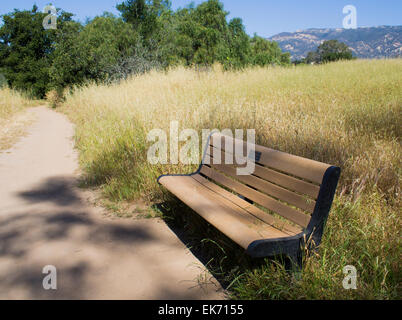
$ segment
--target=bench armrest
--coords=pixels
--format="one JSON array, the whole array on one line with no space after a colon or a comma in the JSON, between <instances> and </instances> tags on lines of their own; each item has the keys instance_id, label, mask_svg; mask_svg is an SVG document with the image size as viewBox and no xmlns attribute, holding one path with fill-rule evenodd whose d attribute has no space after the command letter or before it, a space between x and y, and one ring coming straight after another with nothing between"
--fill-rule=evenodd
<instances>
[{"instance_id":1,"label":"bench armrest","mask_svg":"<svg viewBox=\"0 0 402 320\"><path fill-rule=\"evenodd\" d=\"M191 176L199 174L202 166L202 163L197 170L197 171L194 172L189 174L166 174L162 175L157 178L157 181L160 185L160 180L164 177L176 177Z\"/></svg>"},{"instance_id":2,"label":"bench armrest","mask_svg":"<svg viewBox=\"0 0 402 320\"><path fill-rule=\"evenodd\" d=\"M260 258L272 255L284 254L295 253L299 252L303 244L305 237L305 232L301 232L300 234L294 236L282 238L268 239L257 240L252 242L247 249L247 253L251 256L255 258Z\"/></svg>"},{"instance_id":3,"label":"bench armrest","mask_svg":"<svg viewBox=\"0 0 402 320\"><path fill-rule=\"evenodd\" d=\"M177 177L184 176L191 176L199 174L203 165L205 157L206 157L207 151L209 144L211 138L213 134L214 134L218 131L212 131L209 136L207 140L207 142L203 152L203 154L201 162L198 168L195 172L188 174L172 174L162 175L158 177L157 182L160 183L160 179L164 178L162 177L173 176L179 176Z\"/></svg>"},{"instance_id":4,"label":"bench armrest","mask_svg":"<svg viewBox=\"0 0 402 320\"><path fill-rule=\"evenodd\" d=\"M332 204L339 179L341 171L340 167L331 166L325 172L316 203L316 205L309 224L307 227L306 232L307 237L311 240L309 245L313 247L318 247L321 241L322 236L324 229Z\"/></svg>"}]
</instances>

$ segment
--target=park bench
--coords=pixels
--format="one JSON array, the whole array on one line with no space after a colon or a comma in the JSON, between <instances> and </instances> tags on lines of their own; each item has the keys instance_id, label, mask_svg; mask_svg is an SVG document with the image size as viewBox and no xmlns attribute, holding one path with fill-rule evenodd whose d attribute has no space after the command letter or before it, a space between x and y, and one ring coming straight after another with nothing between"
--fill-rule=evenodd
<instances>
[{"instance_id":1,"label":"park bench","mask_svg":"<svg viewBox=\"0 0 402 320\"><path fill-rule=\"evenodd\" d=\"M217 229L246 250L247 254L254 258L278 255L288 255L293 266L302 267L302 256L305 248L316 249L320 243L325 225L334 196L341 170L337 167L257 145L252 145L240 140L217 133L212 133L209 138L199 169L194 173L187 175L163 175L158 178L158 182ZM244 156L243 160L254 161L255 169L251 175L238 175L239 164L226 164L225 156L235 158L233 154L236 147L241 148L243 155L247 155L246 150L252 150L249 156ZM222 164L213 164L220 159Z\"/></svg>"}]
</instances>

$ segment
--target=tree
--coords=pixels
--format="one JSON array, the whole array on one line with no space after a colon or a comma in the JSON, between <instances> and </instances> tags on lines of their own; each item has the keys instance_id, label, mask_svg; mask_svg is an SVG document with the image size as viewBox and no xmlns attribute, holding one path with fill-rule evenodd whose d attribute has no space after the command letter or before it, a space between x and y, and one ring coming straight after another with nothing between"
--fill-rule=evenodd
<instances>
[{"instance_id":1,"label":"tree","mask_svg":"<svg viewBox=\"0 0 402 320\"><path fill-rule=\"evenodd\" d=\"M52 43L54 34L53 30L44 30L42 24L43 19L45 15L38 12L38 8L35 6L30 10L22 11L16 10L12 13L3 15L3 25L0 29L0 66L10 86L17 89L29 92L34 96L39 97L43 97L46 91L47 73L49 62L49 54L52 49Z\"/></svg>"},{"instance_id":2,"label":"tree","mask_svg":"<svg viewBox=\"0 0 402 320\"><path fill-rule=\"evenodd\" d=\"M239 18L234 18L229 22L228 27L228 31L226 37L226 42L222 51L222 54L220 58L220 61L223 65L225 69L237 69L242 68L248 65L250 61L251 49L250 40L249 36L245 33L245 28L241 19Z\"/></svg>"},{"instance_id":3,"label":"tree","mask_svg":"<svg viewBox=\"0 0 402 320\"><path fill-rule=\"evenodd\" d=\"M226 17L227 13L223 9L223 4L216 0L208 0L195 7L191 5L184 9L180 9L172 15L171 33L168 37L174 45L172 51L177 57L177 59L187 66L194 65L210 65L217 61L221 55L222 48L224 40L224 35L228 32Z\"/></svg>"},{"instance_id":4,"label":"tree","mask_svg":"<svg viewBox=\"0 0 402 320\"><path fill-rule=\"evenodd\" d=\"M193 21L196 21L195 29L194 40L196 51L195 49L194 62L197 64L211 65L218 57L218 52L219 46L223 40L223 35L227 30L227 24L226 17L228 13L223 10L223 4L217 0L209 0L203 3L202 3L193 11L192 15Z\"/></svg>"},{"instance_id":5,"label":"tree","mask_svg":"<svg viewBox=\"0 0 402 320\"><path fill-rule=\"evenodd\" d=\"M0 67L10 86L19 90L26 91L34 97L42 98L45 94L48 88L49 78L49 70L52 60L53 46L56 39L57 30L45 30L42 25L43 20L46 15L38 11L38 6L33 6L32 10L27 10L23 11L15 10L11 13L2 16L3 20L3 24L0 30ZM58 28L63 28L64 23L70 21L72 14L59 11L58 24Z\"/></svg>"},{"instance_id":6,"label":"tree","mask_svg":"<svg viewBox=\"0 0 402 320\"><path fill-rule=\"evenodd\" d=\"M324 42L319 46L315 52L309 52L305 60L308 64L315 63L323 63L341 60L349 60L354 59L352 52L347 45L343 43L336 40L329 40Z\"/></svg>"},{"instance_id":7,"label":"tree","mask_svg":"<svg viewBox=\"0 0 402 320\"><path fill-rule=\"evenodd\" d=\"M79 48L79 35L83 28L82 24L72 21L65 25L62 31L58 33L56 42L54 48L52 64L49 70L50 84L50 88L60 90L65 87L75 84L79 84L83 82L87 75L85 64L83 59L85 48Z\"/></svg>"},{"instance_id":8,"label":"tree","mask_svg":"<svg viewBox=\"0 0 402 320\"><path fill-rule=\"evenodd\" d=\"M316 52L309 52L307 56L304 61L305 63L309 64L313 64L320 63L321 61L321 59L318 53Z\"/></svg>"},{"instance_id":9,"label":"tree","mask_svg":"<svg viewBox=\"0 0 402 320\"><path fill-rule=\"evenodd\" d=\"M256 35L255 34L251 41L252 54L251 61L253 65L263 66L270 65L285 65L290 64L290 55L287 53L283 53L277 42L267 40Z\"/></svg>"},{"instance_id":10,"label":"tree","mask_svg":"<svg viewBox=\"0 0 402 320\"><path fill-rule=\"evenodd\" d=\"M59 88L83 83L89 80L102 81L107 80L109 76L109 71L112 67L120 62L124 57L128 57L134 54L135 47L140 40L138 33L133 30L129 25L111 14L103 14L103 16L94 18L90 23L83 27L74 22L69 23L63 31L59 35L55 46L54 59L50 72L52 81L51 84L53 88Z\"/></svg>"},{"instance_id":11,"label":"tree","mask_svg":"<svg viewBox=\"0 0 402 320\"><path fill-rule=\"evenodd\" d=\"M353 59L353 55L351 51L347 45L343 43L336 40L330 40L323 43L318 47L317 52L322 62L328 62L340 60L349 60Z\"/></svg>"},{"instance_id":12,"label":"tree","mask_svg":"<svg viewBox=\"0 0 402 320\"><path fill-rule=\"evenodd\" d=\"M145 0L128 0L116 6L117 10L121 12L121 15L124 21L131 24L136 28L145 21L146 18L148 13L146 5Z\"/></svg>"},{"instance_id":13,"label":"tree","mask_svg":"<svg viewBox=\"0 0 402 320\"><path fill-rule=\"evenodd\" d=\"M139 33L143 38L143 39L147 40L156 34L157 34L160 29L159 18L166 12L170 10L171 6L170 0L127 0L116 6L117 10L121 12L121 15L124 21L132 25Z\"/></svg>"}]
</instances>

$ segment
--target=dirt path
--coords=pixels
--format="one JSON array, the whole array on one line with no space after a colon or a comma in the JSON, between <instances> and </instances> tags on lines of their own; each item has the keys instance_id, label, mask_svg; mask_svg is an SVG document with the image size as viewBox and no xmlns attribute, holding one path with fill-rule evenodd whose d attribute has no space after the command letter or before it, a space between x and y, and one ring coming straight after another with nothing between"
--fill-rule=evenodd
<instances>
[{"instance_id":1,"label":"dirt path","mask_svg":"<svg viewBox=\"0 0 402 320\"><path fill-rule=\"evenodd\" d=\"M223 297L222 290L212 277L201 268L201 264L167 226L160 219L138 220L109 219L103 216L99 208L91 207L86 200L86 193L75 187L78 175L77 155L73 150L73 126L64 116L44 107L29 109L38 120L28 129L29 133L10 149L0 153L0 299L218 299ZM42 268L50 264L57 268L57 290L44 290ZM202 285L197 281L200 277L210 279Z\"/></svg>"}]
</instances>

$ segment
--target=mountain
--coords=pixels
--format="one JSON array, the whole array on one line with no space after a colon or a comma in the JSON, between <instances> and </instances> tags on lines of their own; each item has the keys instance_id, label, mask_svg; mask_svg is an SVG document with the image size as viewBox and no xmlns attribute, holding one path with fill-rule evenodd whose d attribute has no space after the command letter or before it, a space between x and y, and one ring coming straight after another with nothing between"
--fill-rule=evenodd
<instances>
[{"instance_id":1,"label":"mountain","mask_svg":"<svg viewBox=\"0 0 402 320\"><path fill-rule=\"evenodd\" d=\"M285 32L274 36L268 39L277 42L283 51L290 52L292 56L292 60L298 60L306 57L309 51L315 51L322 42L328 40L338 40L348 45L356 57L361 58L378 58L402 56L402 26L382 26L378 27L365 27L354 29L308 29L291 33Z\"/></svg>"}]
</instances>

